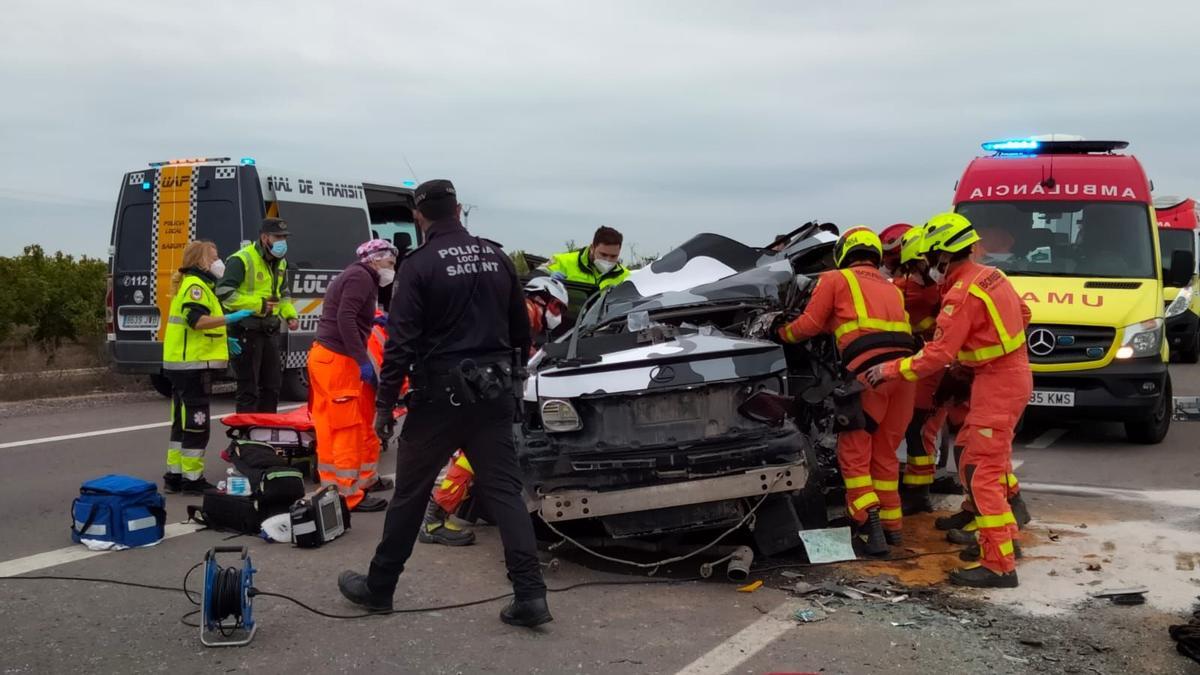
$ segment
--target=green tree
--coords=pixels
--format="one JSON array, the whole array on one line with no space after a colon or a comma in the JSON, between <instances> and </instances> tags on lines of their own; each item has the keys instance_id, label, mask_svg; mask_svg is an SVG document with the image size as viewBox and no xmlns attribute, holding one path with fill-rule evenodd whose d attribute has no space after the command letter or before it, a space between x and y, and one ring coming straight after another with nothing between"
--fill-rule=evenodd
<instances>
[{"instance_id":1,"label":"green tree","mask_svg":"<svg viewBox=\"0 0 1200 675\"><path fill-rule=\"evenodd\" d=\"M27 339L37 344L48 356L48 362L52 362L56 351L64 342L99 336L103 334L105 281L108 266L102 261L84 256L78 259L60 252L48 256L40 246L34 245L25 248L21 257L0 258L0 340L12 338L18 325L28 327Z\"/></svg>"}]
</instances>

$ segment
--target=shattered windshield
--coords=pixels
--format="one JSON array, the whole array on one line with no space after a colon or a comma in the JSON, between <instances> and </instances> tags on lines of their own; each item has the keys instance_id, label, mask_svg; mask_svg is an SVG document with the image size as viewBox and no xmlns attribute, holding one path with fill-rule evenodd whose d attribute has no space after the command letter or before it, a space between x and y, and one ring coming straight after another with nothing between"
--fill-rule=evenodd
<instances>
[{"instance_id":1,"label":"shattered windshield","mask_svg":"<svg viewBox=\"0 0 1200 675\"><path fill-rule=\"evenodd\" d=\"M632 273L626 281L614 287L594 301L580 322L581 328L593 328L626 316L632 312L646 311L653 313L669 309L713 303L719 304L741 302L781 302L781 288L791 281L793 275L791 264L783 255L750 247L720 235L706 233L698 235L647 266Z\"/></svg>"}]
</instances>

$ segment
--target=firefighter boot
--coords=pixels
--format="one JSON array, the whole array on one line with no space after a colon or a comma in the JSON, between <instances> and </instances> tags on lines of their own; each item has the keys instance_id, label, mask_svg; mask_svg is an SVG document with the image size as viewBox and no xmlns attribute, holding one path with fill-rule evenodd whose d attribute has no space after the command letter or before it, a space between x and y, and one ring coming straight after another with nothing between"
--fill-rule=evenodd
<instances>
[{"instance_id":1,"label":"firefighter boot","mask_svg":"<svg viewBox=\"0 0 1200 675\"><path fill-rule=\"evenodd\" d=\"M163 475L163 481L164 491L173 494L178 493L182 491L182 485L183 481L182 474L169 472Z\"/></svg>"},{"instance_id":2,"label":"firefighter boot","mask_svg":"<svg viewBox=\"0 0 1200 675\"><path fill-rule=\"evenodd\" d=\"M954 585L978 588L1015 588L1019 585L1016 571L1000 574L992 571L980 565L976 565L951 571L949 575L949 582Z\"/></svg>"},{"instance_id":3,"label":"firefighter boot","mask_svg":"<svg viewBox=\"0 0 1200 675\"><path fill-rule=\"evenodd\" d=\"M981 553L979 545L976 541L960 551L959 556L960 560L967 562L974 562L979 560ZM1019 543L1013 540L1013 552L1016 559L1023 559L1023 551Z\"/></svg>"},{"instance_id":4,"label":"firefighter boot","mask_svg":"<svg viewBox=\"0 0 1200 675\"><path fill-rule=\"evenodd\" d=\"M938 517L935 522L935 527L939 530L952 530L961 529L974 522L975 514L965 510L962 510L950 516Z\"/></svg>"},{"instance_id":5,"label":"firefighter boot","mask_svg":"<svg viewBox=\"0 0 1200 675\"><path fill-rule=\"evenodd\" d=\"M1014 517L1019 528L1024 528L1031 520L1031 515L1026 504L1019 492L1009 499L1010 509Z\"/></svg>"},{"instance_id":6,"label":"firefighter boot","mask_svg":"<svg viewBox=\"0 0 1200 675\"><path fill-rule=\"evenodd\" d=\"M889 551L888 542L881 523L878 508L872 508L867 510L868 516L867 522L859 528L859 536L863 543L863 551L870 556L885 556Z\"/></svg>"},{"instance_id":7,"label":"firefighter boot","mask_svg":"<svg viewBox=\"0 0 1200 675\"><path fill-rule=\"evenodd\" d=\"M453 522L449 514L445 511L434 501L430 499L418 537L420 542L446 545L451 546L466 546L475 543L475 534L469 529L465 529Z\"/></svg>"},{"instance_id":8,"label":"firefighter boot","mask_svg":"<svg viewBox=\"0 0 1200 675\"><path fill-rule=\"evenodd\" d=\"M903 543L903 536L901 530L886 530L885 528L884 533L886 543L890 546L901 546Z\"/></svg>"},{"instance_id":9,"label":"firefighter boot","mask_svg":"<svg viewBox=\"0 0 1200 675\"><path fill-rule=\"evenodd\" d=\"M970 529L953 529L948 531L946 538L950 543L961 545L970 545L977 542L976 531L975 527Z\"/></svg>"},{"instance_id":10,"label":"firefighter boot","mask_svg":"<svg viewBox=\"0 0 1200 675\"><path fill-rule=\"evenodd\" d=\"M910 486L900 491L901 507L903 515L910 515L918 513L933 512L933 507L929 495L930 490L928 485L923 485L919 486Z\"/></svg>"}]
</instances>

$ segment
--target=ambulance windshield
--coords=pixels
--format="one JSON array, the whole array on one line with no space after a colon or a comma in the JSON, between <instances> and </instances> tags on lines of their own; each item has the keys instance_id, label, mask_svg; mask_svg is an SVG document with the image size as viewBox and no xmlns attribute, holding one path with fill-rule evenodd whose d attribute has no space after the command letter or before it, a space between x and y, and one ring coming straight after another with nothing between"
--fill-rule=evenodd
<instances>
[{"instance_id":1,"label":"ambulance windshield","mask_svg":"<svg viewBox=\"0 0 1200 675\"><path fill-rule=\"evenodd\" d=\"M1130 278L1154 278L1158 274L1154 262L1153 231L1147 207L1143 204L1115 202L1017 201L1013 202L968 202L959 204L957 210L974 224L980 236L981 262L998 267L1010 275Z\"/></svg>"}]
</instances>

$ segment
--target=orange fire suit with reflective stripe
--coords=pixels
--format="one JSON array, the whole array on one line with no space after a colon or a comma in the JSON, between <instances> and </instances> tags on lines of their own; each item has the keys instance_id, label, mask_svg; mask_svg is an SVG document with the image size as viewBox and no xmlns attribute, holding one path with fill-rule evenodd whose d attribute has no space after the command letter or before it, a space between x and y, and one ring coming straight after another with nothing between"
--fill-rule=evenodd
<instances>
[{"instance_id":1,"label":"orange fire suit with reflective stripe","mask_svg":"<svg viewBox=\"0 0 1200 675\"><path fill-rule=\"evenodd\" d=\"M863 264L821 275L802 316L780 329L780 338L786 342L796 342L824 333L834 335L848 371L856 374L878 359L911 351L885 346L856 350L857 341L883 332L904 336L911 333L901 294L873 265ZM866 522L868 509L878 507L881 521L885 529L899 530L901 526L897 449L912 415L914 388L910 382L896 381L881 387L864 391L861 396L864 413L877 425L875 429L841 432L838 439L838 460L846 490L847 509L852 519L859 524Z\"/></svg>"},{"instance_id":2,"label":"orange fire suit with reflective stripe","mask_svg":"<svg viewBox=\"0 0 1200 675\"><path fill-rule=\"evenodd\" d=\"M934 394L941 380L941 373L922 378L915 384L913 417L905 433L907 459L902 481L905 486L926 486L932 484L936 473L936 439L945 418L935 419ZM892 282L903 292L913 334L923 340L930 339L933 334L941 296L938 286L931 283L926 285L908 276L898 276Z\"/></svg>"},{"instance_id":3,"label":"orange fire suit with reflective stripe","mask_svg":"<svg viewBox=\"0 0 1200 675\"><path fill-rule=\"evenodd\" d=\"M940 371L956 360L974 371L970 408L960 437L966 442L959 476L974 506L983 565L993 572L1002 573L1014 570L1013 539L1018 531L1007 500L1014 429L1028 401L1032 386L1032 377L1024 344L1024 330L1031 313L1002 271L967 260L958 264L950 273L934 338L916 355L888 363L883 370L885 381L914 380Z\"/></svg>"}]
</instances>

